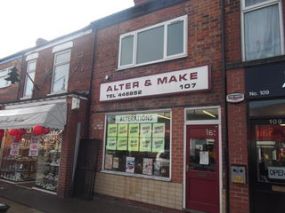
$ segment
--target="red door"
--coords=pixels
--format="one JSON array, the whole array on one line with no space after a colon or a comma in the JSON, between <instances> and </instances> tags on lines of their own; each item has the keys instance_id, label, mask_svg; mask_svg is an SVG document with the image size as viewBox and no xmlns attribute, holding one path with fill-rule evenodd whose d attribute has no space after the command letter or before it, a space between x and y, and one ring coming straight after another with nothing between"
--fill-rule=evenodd
<instances>
[{"instance_id":1,"label":"red door","mask_svg":"<svg viewBox=\"0 0 285 213\"><path fill-rule=\"evenodd\" d=\"M187 141L186 180L186 205L187 209L197 210L198 211L210 213L219 213L219 157L218 148L219 144L218 137L218 125L191 125L187 127L187 135L186 139Z\"/></svg>"}]
</instances>

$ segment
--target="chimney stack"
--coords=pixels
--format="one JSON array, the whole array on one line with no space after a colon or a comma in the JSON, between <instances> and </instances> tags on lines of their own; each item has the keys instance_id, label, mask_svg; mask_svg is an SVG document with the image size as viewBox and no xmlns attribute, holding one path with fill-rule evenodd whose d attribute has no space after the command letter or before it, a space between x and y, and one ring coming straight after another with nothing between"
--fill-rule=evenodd
<instances>
[{"instance_id":1,"label":"chimney stack","mask_svg":"<svg viewBox=\"0 0 285 213\"><path fill-rule=\"evenodd\" d=\"M48 41L42 38L38 38L36 41L36 46L40 46L46 44Z\"/></svg>"}]
</instances>

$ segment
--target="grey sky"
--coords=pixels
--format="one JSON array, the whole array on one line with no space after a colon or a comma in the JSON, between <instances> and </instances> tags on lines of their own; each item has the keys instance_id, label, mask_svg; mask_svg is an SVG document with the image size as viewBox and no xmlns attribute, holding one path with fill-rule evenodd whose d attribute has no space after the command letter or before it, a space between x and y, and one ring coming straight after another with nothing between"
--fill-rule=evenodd
<instances>
[{"instance_id":1,"label":"grey sky","mask_svg":"<svg viewBox=\"0 0 285 213\"><path fill-rule=\"evenodd\" d=\"M1 28L0 45L0 58L5 57L24 49L34 46L36 39L40 37L49 40L79 29L87 25L91 22L95 20L119 11L133 6L133 0L51 0L4 0L1 1L0 24Z\"/></svg>"}]
</instances>

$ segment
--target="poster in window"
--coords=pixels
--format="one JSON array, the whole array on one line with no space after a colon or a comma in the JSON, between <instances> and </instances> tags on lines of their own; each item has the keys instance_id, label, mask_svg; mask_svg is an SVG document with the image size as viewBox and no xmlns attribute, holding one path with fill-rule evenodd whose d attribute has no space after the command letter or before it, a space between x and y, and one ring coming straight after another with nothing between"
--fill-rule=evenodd
<instances>
[{"instance_id":1,"label":"poster in window","mask_svg":"<svg viewBox=\"0 0 285 213\"><path fill-rule=\"evenodd\" d=\"M151 152L151 139L150 137L148 138L140 138L140 152Z\"/></svg>"},{"instance_id":2,"label":"poster in window","mask_svg":"<svg viewBox=\"0 0 285 213\"><path fill-rule=\"evenodd\" d=\"M118 124L118 137L127 137L128 135L128 124Z\"/></svg>"},{"instance_id":3,"label":"poster in window","mask_svg":"<svg viewBox=\"0 0 285 213\"><path fill-rule=\"evenodd\" d=\"M117 145L117 141L116 137L109 137L107 138L107 142L106 149L109 150L116 150Z\"/></svg>"},{"instance_id":4,"label":"poster in window","mask_svg":"<svg viewBox=\"0 0 285 213\"><path fill-rule=\"evenodd\" d=\"M112 169L112 165L113 155L111 154L106 154L105 159L105 169Z\"/></svg>"},{"instance_id":5,"label":"poster in window","mask_svg":"<svg viewBox=\"0 0 285 213\"><path fill-rule=\"evenodd\" d=\"M161 138L153 138L152 141L152 152L164 152L165 142L165 138L163 137L159 137Z\"/></svg>"},{"instance_id":6,"label":"poster in window","mask_svg":"<svg viewBox=\"0 0 285 213\"><path fill-rule=\"evenodd\" d=\"M139 137L139 124L138 123L136 124L129 124L129 137L135 138Z\"/></svg>"},{"instance_id":7,"label":"poster in window","mask_svg":"<svg viewBox=\"0 0 285 213\"><path fill-rule=\"evenodd\" d=\"M27 155L32 156L38 156L39 150L39 146L37 141L36 140L32 140L31 144L30 142L29 150L29 154Z\"/></svg>"},{"instance_id":8,"label":"poster in window","mask_svg":"<svg viewBox=\"0 0 285 213\"><path fill-rule=\"evenodd\" d=\"M141 124L140 127L140 136L143 137L151 137L152 129L152 124Z\"/></svg>"},{"instance_id":9,"label":"poster in window","mask_svg":"<svg viewBox=\"0 0 285 213\"><path fill-rule=\"evenodd\" d=\"M119 158L118 157L114 157L113 160L113 167L114 169L118 169L119 167Z\"/></svg>"},{"instance_id":10,"label":"poster in window","mask_svg":"<svg viewBox=\"0 0 285 213\"><path fill-rule=\"evenodd\" d=\"M139 149L139 138L135 138L129 137L128 142L128 151L130 151L137 152Z\"/></svg>"},{"instance_id":11,"label":"poster in window","mask_svg":"<svg viewBox=\"0 0 285 213\"><path fill-rule=\"evenodd\" d=\"M153 173L153 159L149 158L144 158L143 161L143 174L148 175L152 175Z\"/></svg>"},{"instance_id":12,"label":"poster in window","mask_svg":"<svg viewBox=\"0 0 285 213\"><path fill-rule=\"evenodd\" d=\"M11 144L10 151L10 156L15 156L19 155L19 153L20 143L16 142L14 142Z\"/></svg>"},{"instance_id":13,"label":"poster in window","mask_svg":"<svg viewBox=\"0 0 285 213\"><path fill-rule=\"evenodd\" d=\"M117 124L108 124L108 129L107 136L110 137L116 137L117 135Z\"/></svg>"},{"instance_id":14,"label":"poster in window","mask_svg":"<svg viewBox=\"0 0 285 213\"><path fill-rule=\"evenodd\" d=\"M134 173L135 169L135 157L126 157L126 172L129 173Z\"/></svg>"},{"instance_id":15,"label":"poster in window","mask_svg":"<svg viewBox=\"0 0 285 213\"><path fill-rule=\"evenodd\" d=\"M207 151L200 151L199 158L200 156L200 159L199 164L204 165L209 165L209 152Z\"/></svg>"},{"instance_id":16,"label":"poster in window","mask_svg":"<svg viewBox=\"0 0 285 213\"><path fill-rule=\"evenodd\" d=\"M158 138L165 137L165 124L163 123L156 123L154 124L153 125L153 137Z\"/></svg>"},{"instance_id":17,"label":"poster in window","mask_svg":"<svg viewBox=\"0 0 285 213\"><path fill-rule=\"evenodd\" d=\"M118 137L117 144L117 150L123 151L127 151L128 147L128 138L126 137Z\"/></svg>"}]
</instances>

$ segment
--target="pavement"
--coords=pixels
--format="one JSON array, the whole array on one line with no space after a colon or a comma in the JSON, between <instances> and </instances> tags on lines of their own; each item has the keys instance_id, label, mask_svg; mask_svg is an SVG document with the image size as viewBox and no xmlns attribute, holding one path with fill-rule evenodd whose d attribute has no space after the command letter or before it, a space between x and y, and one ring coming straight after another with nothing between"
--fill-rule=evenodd
<instances>
[{"instance_id":1,"label":"pavement","mask_svg":"<svg viewBox=\"0 0 285 213\"><path fill-rule=\"evenodd\" d=\"M140 206L134 205L134 203L128 202L124 202L121 200L109 198L105 196L95 196L93 200L84 200L76 198L71 198L61 199L53 195L39 191L33 190L33 189L3 182L0 182L0 201L8 204L11 208L6 213L162 213L166 212L165 209L156 209ZM169 213L172 211L167 211Z\"/></svg>"}]
</instances>

